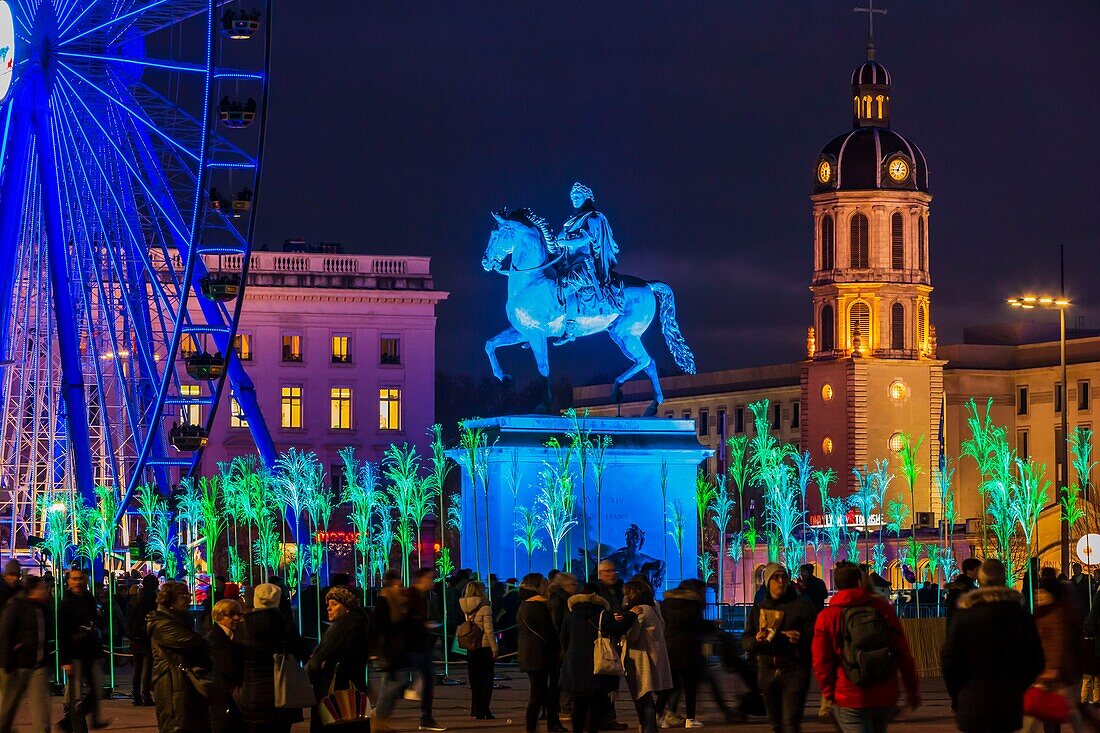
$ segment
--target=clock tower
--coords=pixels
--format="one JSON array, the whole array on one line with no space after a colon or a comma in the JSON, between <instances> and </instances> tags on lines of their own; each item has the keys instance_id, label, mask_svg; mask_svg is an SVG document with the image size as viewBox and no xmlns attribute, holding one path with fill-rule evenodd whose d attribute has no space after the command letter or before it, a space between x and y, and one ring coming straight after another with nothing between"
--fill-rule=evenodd
<instances>
[{"instance_id":1,"label":"clock tower","mask_svg":"<svg viewBox=\"0 0 1100 733\"><path fill-rule=\"evenodd\" d=\"M940 504L932 498L929 478L938 460L940 418L943 400L942 362L936 360L935 328L931 323L931 286L929 248L929 174L927 161L918 146L892 128L892 78L886 68L875 60L874 44L869 41L866 60L851 75L852 127L823 146L813 165L812 219L813 225L812 324L808 330L807 359L802 376L802 448L811 452L815 466L831 466L842 485L855 486L852 470L886 457L899 479L890 490L893 496L903 485L897 453L905 434L923 440L918 456L923 469L916 489L916 511L934 511Z\"/></svg>"}]
</instances>

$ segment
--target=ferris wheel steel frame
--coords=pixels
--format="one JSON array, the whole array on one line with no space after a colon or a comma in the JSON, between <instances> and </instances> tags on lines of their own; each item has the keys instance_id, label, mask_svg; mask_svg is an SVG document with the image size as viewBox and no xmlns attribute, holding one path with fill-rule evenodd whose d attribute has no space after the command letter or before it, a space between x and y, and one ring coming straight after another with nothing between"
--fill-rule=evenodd
<instances>
[{"instance_id":1,"label":"ferris wheel steel frame","mask_svg":"<svg viewBox=\"0 0 1100 733\"><path fill-rule=\"evenodd\" d=\"M265 464L274 465L275 448L260 411L254 388L234 348L249 268L265 140L271 52L269 0L249 42L263 42L262 50L247 52L220 30L218 12L239 7L232 0L115 0L25 0L14 5L14 44L11 89L0 107L0 403L0 501L5 493L11 502L0 523L10 523L9 551L34 532L39 489L67 490L88 507L96 503L96 484L109 483L122 493L115 524L123 522L136 487L151 480L168 491L174 468L183 477L197 472L203 448L179 452L169 445L167 423L174 408L202 415L195 427L209 435L227 381ZM221 131L217 95L243 84L256 92L255 129L235 143L233 130ZM212 342L225 362L217 376L198 380L200 395L182 392L183 337L192 344ZM218 204L209 192L221 177L246 180L247 214L242 217ZM222 259L230 260L229 277L240 277L236 299L207 297L204 286L212 275L223 276ZM148 57L148 45L168 50L167 57ZM222 65L237 56L251 63L241 68Z\"/></svg>"}]
</instances>

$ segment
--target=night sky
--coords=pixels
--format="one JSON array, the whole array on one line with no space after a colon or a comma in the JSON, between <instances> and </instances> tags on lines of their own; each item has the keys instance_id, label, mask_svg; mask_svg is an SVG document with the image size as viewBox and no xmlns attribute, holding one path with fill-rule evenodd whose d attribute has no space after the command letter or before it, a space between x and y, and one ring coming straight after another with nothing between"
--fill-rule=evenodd
<instances>
[{"instance_id":1,"label":"night sky","mask_svg":"<svg viewBox=\"0 0 1100 733\"><path fill-rule=\"evenodd\" d=\"M505 279L479 268L496 207L528 205L558 226L571 211L567 193L574 179L591 185L621 244L619 271L671 283L676 292L681 325L703 372L803 358L810 307L812 169L821 146L851 126L849 83L852 69L863 61L867 16L852 13L854 0L762 2L417 2L278 3L275 10L271 101L257 243L276 244L286 238L341 242L352 252L431 255L436 285L452 295L439 309L438 365L450 374L487 374L482 342L504 327ZM1100 299L1097 295L1100 179L1100 5L1092 1L979 3L882 0L889 15L876 18L877 59L893 73L892 127L921 146L929 162L931 191L930 258L934 286L932 313L941 344L960 340L963 326L1010 320L1004 295L1058 286L1058 245L1066 245L1067 289L1087 327L1100 327ZM626 368L625 360L603 335L554 350L552 367L577 383ZM522 381L535 374L529 351L502 351L502 362ZM654 326L647 342L663 369L675 369Z\"/></svg>"}]
</instances>

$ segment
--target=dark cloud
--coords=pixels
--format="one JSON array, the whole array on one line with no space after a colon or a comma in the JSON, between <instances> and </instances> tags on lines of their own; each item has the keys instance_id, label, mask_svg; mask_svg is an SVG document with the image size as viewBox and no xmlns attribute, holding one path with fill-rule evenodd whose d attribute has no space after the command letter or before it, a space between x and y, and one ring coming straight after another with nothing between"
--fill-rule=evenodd
<instances>
[{"instance_id":1,"label":"dark cloud","mask_svg":"<svg viewBox=\"0 0 1100 733\"><path fill-rule=\"evenodd\" d=\"M851 69L862 60L866 26L845 1L820 2L572 3L286 3L277 6L269 143L261 200L260 240L272 243L291 236L340 241L355 251L429 254L439 286L453 293L439 311L439 359L443 369L481 374L483 340L503 327L504 282L479 270L494 207L527 204L555 222L568 214L568 188L575 178L592 185L622 244L621 270L670 282L676 290L682 325L704 371L796 359L803 353L809 303L811 170L819 147L849 126L848 83ZM1056 286L1058 244L1066 245L1070 292L1081 302L1080 315L1093 317L1100 162L1095 121L1100 108L1100 6L1092 2L980 4L907 0L888 3L889 14L877 24L878 57L894 74L894 127L921 145L930 163L933 200L930 233L935 321L942 343L957 339L964 325L1006 319L1002 296L1021 289ZM556 351L555 367L583 378L626 367L611 345L601 340ZM508 356L519 376L530 368L528 351ZM672 364L656 336L651 346L665 368Z\"/></svg>"}]
</instances>

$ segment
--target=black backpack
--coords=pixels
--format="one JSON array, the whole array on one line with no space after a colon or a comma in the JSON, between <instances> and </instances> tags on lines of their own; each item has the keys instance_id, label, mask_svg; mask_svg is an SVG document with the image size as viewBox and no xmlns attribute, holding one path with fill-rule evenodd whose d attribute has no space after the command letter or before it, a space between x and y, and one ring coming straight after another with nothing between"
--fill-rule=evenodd
<instances>
[{"instance_id":1,"label":"black backpack","mask_svg":"<svg viewBox=\"0 0 1100 733\"><path fill-rule=\"evenodd\" d=\"M841 654L843 667L849 680L858 687L868 687L888 681L896 675L897 669L894 634L885 617L870 604L845 609L842 616L843 632Z\"/></svg>"},{"instance_id":2,"label":"black backpack","mask_svg":"<svg viewBox=\"0 0 1100 733\"><path fill-rule=\"evenodd\" d=\"M456 630L456 636L459 648L468 651L480 650L483 646L484 640L484 629L473 620L479 610L488 604L482 601L471 613L465 614L465 621L458 626Z\"/></svg>"}]
</instances>

